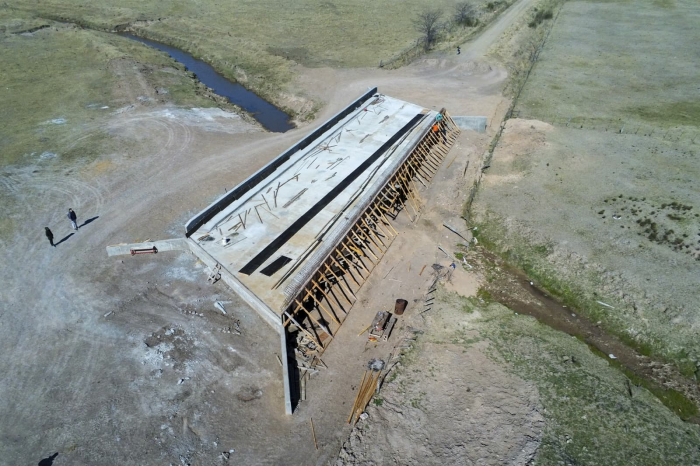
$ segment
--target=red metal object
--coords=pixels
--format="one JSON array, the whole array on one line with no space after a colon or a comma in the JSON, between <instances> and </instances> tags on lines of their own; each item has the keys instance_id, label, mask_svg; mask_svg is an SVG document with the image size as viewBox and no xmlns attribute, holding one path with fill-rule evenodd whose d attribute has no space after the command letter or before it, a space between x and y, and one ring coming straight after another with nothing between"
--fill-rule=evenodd
<instances>
[{"instance_id":1,"label":"red metal object","mask_svg":"<svg viewBox=\"0 0 700 466\"><path fill-rule=\"evenodd\" d=\"M132 256L138 254L155 254L159 251L157 249L154 245L152 248L134 249L130 250Z\"/></svg>"}]
</instances>

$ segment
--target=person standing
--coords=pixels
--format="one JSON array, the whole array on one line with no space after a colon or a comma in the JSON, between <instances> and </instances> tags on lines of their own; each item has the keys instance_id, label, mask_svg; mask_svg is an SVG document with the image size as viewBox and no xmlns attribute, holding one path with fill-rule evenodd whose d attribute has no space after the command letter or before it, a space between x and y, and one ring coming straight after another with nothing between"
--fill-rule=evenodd
<instances>
[{"instance_id":1,"label":"person standing","mask_svg":"<svg viewBox=\"0 0 700 466\"><path fill-rule=\"evenodd\" d=\"M461 47L459 46L457 46L457 55L460 55L461 53Z\"/></svg>"},{"instance_id":2,"label":"person standing","mask_svg":"<svg viewBox=\"0 0 700 466\"><path fill-rule=\"evenodd\" d=\"M77 216L75 212L70 208L69 207L67 216L71 222L73 230L78 230L77 220Z\"/></svg>"},{"instance_id":3,"label":"person standing","mask_svg":"<svg viewBox=\"0 0 700 466\"><path fill-rule=\"evenodd\" d=\"M55 247L56 246L53 242L53 238L54 238L52 231L48 228L50 227L45 227L45 234L51 245L51 246Z\"/></svg>"}]
</instances>

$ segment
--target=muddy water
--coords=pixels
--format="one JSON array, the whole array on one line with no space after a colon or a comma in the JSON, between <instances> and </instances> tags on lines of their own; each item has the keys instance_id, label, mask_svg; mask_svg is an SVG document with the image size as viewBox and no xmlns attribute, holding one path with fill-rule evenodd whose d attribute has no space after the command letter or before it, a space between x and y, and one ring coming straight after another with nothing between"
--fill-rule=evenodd
<instances>
[{"instance_id":1,"label":"muddy water","mask_svg":"<svg viewBox=\"0 0 700 466\"><path fill-rule=\"evenodd\" d=\"M285 132L295 127L290 122L290 116L262 98L238 84L228 80L203 61L196 59L191 55L178 49L161 43L146 39L127 33L118 33L120 35L142 43L167 53L174 59L184 65L188 71L194 73L199 80L219 95L228 98L230 102L242 108L250 114L267 129L273 132Z\"/></svg>"},{"instance_id":2,"label":"muddy water","mask_svg":"<svg viewBox=\"0 0 700 466\"><path fill-rule=\"evenodd\" d=\"M597 324L578 314L576 310L568 308L540 289L522 272L508 267L496 256L484 251L484 256L488 261L498 264L505 276L500 280L495 281L487 288L494 299L520 314L529 315L541 322L555 329L576 337L588 344L591 348L601 353L609 360L613 359L629 371L660 389L672 387L694 402L700 405L700 388L696 381L686 378L673 366L643 355L614 336L608 333ZM700 417L696 416L687 420L700 425Z\"/></svg>"}]
</instances>

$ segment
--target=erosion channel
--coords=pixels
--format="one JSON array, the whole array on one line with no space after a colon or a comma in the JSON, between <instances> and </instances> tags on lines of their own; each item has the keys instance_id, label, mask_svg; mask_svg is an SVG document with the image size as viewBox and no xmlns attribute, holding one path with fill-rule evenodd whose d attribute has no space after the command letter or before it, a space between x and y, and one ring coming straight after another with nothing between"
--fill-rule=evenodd
<instances>
[{"instance_id":1,"label":"erosion channel","mask_svg":"<svg viewBox=\"0 0 700 466\"><path fill-rule=\"evenodd\" d=\"M179 49L157 42L139 37L129 33L120 33L118 34L167 53L174 59L184 65L188 71L194 73L199 80L219 95L228 98L230 102L240 107L249 113L268 130L274 132L285 132L295 127L290 122L290 116L273 105L239 84L231 82L217 72L208 64Z\"/></svg>"},{"instance_id":2,"label":"erosion channel","mask_svg":"<svg viewBox=\"0 0 700 466\"><path fill-rule=\"evenodd\" d=\"M560 303L530 280L524 273L507 265L497 256L482 250L482 263L491 265L498 279L490 282L485 286L488 298L499 302L520 314L530 315L546 325L575 337L586 343L593 352L603 358L626 375L630 383L645 387L673 412L686 421L700 424L697 407L700 396L700 387L696 381L683 375L675 366L640 353L614 335L608 333L597 323L592 322L580 315L576 309L572 309ZM628 392L632 397L632 390L628 383Z\"/></svg>"}]
</instances>

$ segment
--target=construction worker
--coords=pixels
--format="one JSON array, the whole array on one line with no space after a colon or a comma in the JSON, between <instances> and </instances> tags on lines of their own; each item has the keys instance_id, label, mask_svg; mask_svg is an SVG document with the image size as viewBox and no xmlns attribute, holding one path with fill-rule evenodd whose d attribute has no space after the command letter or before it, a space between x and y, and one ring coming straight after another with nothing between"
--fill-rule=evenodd
<instances>
[{"instance_id":1,"label":"construction worker","mask_svg":"<svg viewBox=\"0 0 700 466\"><path fill-rule=\"evenodd\" d=\"M74 230L78 230L77 220L77 216L75 212L70 207L68 210L67 218L68 217Z\"/></svg>"},{"instance_id":2,"label":"construction worker","mask_svg":"<svg viewBox=\"0 0 700 466\"><path fill-rule=\"evenodd\" d=\"M429 143L429 147L432 147L435 143L436 145L437 138L440 136L438 135L440 128L438 123L436 120L433 125L431 129L432 132L435 139L431 140L434 141Z\"/></svg>"},{"instance_id":3,"label":"construction worker","mask_svg":"<svg viewBox=\"0 0 700 466\"><path fill-rule=\"evenodd\" d=\"M48 228L50 227L45 227L45 234L51 245L51 246L55 247L56 246L53 242L53 238L54 238L52 231Z\"/></svg>"}]
</instances>

